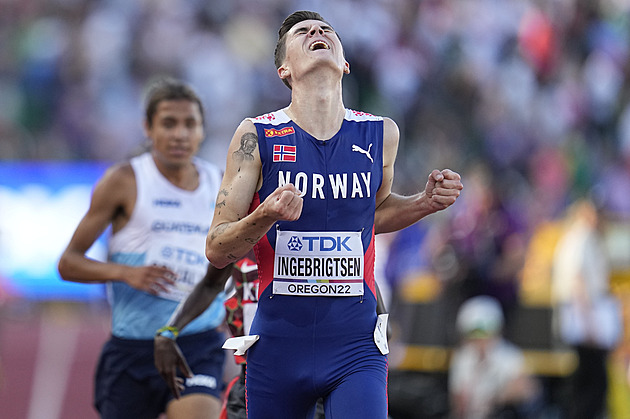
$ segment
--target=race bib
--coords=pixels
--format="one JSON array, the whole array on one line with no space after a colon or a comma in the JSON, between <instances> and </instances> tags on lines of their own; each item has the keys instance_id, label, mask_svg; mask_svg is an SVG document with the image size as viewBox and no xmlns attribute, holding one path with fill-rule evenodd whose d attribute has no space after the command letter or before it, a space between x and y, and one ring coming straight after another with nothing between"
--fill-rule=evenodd
<instances>
[{"instance_id":1,"label":"race bib","mask_svg":"<svg viewBox=\"0 0 630 419\"><path fill-rule=\"evenodd\" d=\"M311 232L277 231L275 252L273 290L274 294L309 296L358 296L363 295L364 261L363 247L360 232Z\"/></svg>"},{"instance_id":2,"label":"race bib","mask_svg":"<svg viewBox=\"0 0 630 419\"><path fill-rule=\"evenodd\" d=\"M147 253L146 261L148 265L166 266L177 274L174 286L167 286L168 291L161 291L157 295L163 298L173 300L178 302L184 300L196 285L205 275L207 271L207 260L203 254L192 250L181 247L164 244L154 244Z\"/></svg>"}]
</instances>

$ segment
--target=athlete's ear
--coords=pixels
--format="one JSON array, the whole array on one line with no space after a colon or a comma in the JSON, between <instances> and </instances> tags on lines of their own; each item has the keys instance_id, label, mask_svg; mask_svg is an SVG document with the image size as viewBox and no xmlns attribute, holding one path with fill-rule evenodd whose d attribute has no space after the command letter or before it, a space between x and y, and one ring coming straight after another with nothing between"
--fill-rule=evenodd
<instances>
[{"instance_id":1,"label":"athlete's ear","mask_svg":"<svg viewBox=\"0 0 630 419\"><path fill-rule=\"evenodd\" d=\"M350 66L348 62L346 60L344 63L344 74L350 74Z\"/></svg>"},{"instance_id":2,"label":"athlete's ear","mask_svg":"<svg viewBox=\"0 0 630 419\"><path fill-rule=\"evenodd\" d=\"M283 80L290 76L290 72L289 69L283 66L280 66L277 70L279 77Z\"/></svg>"}]
</instances>

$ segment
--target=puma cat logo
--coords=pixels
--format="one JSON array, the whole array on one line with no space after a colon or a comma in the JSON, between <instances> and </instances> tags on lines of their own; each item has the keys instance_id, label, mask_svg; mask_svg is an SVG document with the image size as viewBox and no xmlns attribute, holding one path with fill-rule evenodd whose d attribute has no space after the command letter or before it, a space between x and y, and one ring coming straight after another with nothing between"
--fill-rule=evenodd
<instances>
[{"instance_id":1,"label":"puma cat logo","mask_svg":"<svg viewBox=\"0 0 630 419\"><path fill-rule=\"evenodd\" d=\"M370 150L372 146L372 142L369 146L367 151L358 146L353 144L352 147L352 151L360 152L361 153L366 155L372 163L374 163L373 159L370 153Z\"/></svg>"}]
</instances>

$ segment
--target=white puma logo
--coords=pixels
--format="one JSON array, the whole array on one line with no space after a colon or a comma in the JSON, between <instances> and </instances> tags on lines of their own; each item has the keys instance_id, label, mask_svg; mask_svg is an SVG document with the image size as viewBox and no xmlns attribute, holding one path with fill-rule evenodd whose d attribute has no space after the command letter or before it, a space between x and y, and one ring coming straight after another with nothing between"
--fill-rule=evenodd
<instances>
[{"instance_id":1,"label":"white puma logo","mask_svg":"<svg viewBox=\"0 0 630 419\"><path fill-rule=\"evenodd\" d=\"M370 154L370 150L372 146L372 143L370 143L370 144L367 151L358 146L353 144L352 147L352 151L356 151L366 155L370 160L373 164L374 162L372 157Z\"/></svg>"}]
</instances>

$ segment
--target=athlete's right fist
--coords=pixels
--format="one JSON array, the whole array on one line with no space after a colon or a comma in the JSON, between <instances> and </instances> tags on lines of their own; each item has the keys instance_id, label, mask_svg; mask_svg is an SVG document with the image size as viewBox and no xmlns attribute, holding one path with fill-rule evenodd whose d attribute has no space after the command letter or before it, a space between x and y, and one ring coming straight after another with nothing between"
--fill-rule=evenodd
<instances>
[{"instance_id":1,"label":"athlete's right fist","mask_svg":"<svg viewBox=\"0 0 630 419\"><path fill-rule=\"evenodd\" d=\"M138 290L144 291L151 294L156 295L162 291L166 292L170 289L166 288L175 284L176 273L164 266L151 265L149 266L135 266L125 267L126 271L123 280L130 286Z\"/></svg>"},{"instance_id":2,"label":"athlete's right fist","mask_svg":"<svg viewBox=\"0 0 630 419\"><path fill-rule=\"evenodd\" d=\"M296 221L300 216L302 211L303 201L300 191L292 184L290 183L283 186L279 187L271 194L267 198L263 203L265 215L275 220Z\"/></svg>"}]
</instances>

